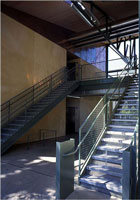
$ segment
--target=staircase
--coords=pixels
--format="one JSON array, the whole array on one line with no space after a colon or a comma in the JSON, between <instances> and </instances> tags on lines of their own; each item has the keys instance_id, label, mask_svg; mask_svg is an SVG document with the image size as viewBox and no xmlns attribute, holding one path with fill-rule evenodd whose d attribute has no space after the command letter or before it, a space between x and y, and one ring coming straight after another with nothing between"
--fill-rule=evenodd
<instances>
[{"instance_id":1,"label":"staircase","mask_svg":"<svg viewBox=\"0 0 140 200\"><path fill-rule=\"evenodd\" d=\"M1 152L2 154L6 151L37 122L50 111L60 102L68 95L74 91L78 86L79 85L79 81L75 80L70 80L70 76L71 77L75 78L75 67L70 70L69 70L65 67L38 83L32 87L24 91L15 97L11 99L2 105L2 118L1 141Z\"/></svg>"},{"instance_id":2,"label":"staircase","mask_svg":"<svg viewBox=\"0 0 140 200\"><path fill-rule=\"evenodd\" d=\"M84 186L91 189L95 189L101 192L108 194L112 194L118 197L122 197L122 172L123 152L131 143L138 116L138 78L139 77L135 76L124 93L115 110L115 111L103 134L100 141L95 148L96 149L89 159L85 168L79 177L79 182ZM83 146L83 151L87 151L86 150L90 143L86 142L86 146L87 147ZM82 150L81 150L81 165L82 163L82 157L85 161L84 152L82 156ZM92 134L94 133L96 136L96 127L93 132L91 128ZM95 139L90 136L90 141ZM101 123L101 118L98 124ZM82 144L80 148L82 149ZM93 124L96 125L96 122ZM88 139L87 141L89 141L89 137ZM94 109L97 110L97 108Z\"/></svg>"}]
</instances>

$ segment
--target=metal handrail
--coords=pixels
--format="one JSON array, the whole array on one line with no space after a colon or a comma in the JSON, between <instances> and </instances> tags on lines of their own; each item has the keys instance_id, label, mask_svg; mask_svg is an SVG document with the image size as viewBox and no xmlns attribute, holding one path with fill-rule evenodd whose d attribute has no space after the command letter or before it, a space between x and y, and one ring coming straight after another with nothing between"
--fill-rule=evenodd
<instances>
[{"instance_id":1,"label":"metal handrail","mask_svg":"<svg viewBox=\"0 0 140 200\"><path fill-rule=\"evenodd\" d=\"M64 67L60 69L47 77L43 79L37 83L30 87L26 89L20 93L8 100L1 105L1 106L5 104L19 96L29 90L37 85L38 85L45 80L48 79L49 82L50 78L56 74L59 75L56 73L59 73L68 67ZM30 92L29 91L29 93L30 93Z\"/></svg>"},{"instance_id":2,"label":"metal handrail","mask_svg":"<svg viewBox=\"0 0 140 200\"><path fill-rule=\"evenodd\" d=\"M102 108L100 112L95 119L89 128L86 135L85 136L83 141L82 139L82 143L79 145L81 146L87 136L89 135L90 131L93 127L99 117L102 112L106 107L112 97L115 92L115 91L119 89L121 84L124 79L126 75L121 78L121 76L125 70L128 65L128 63L123 70L122 71L122 72L119 77L120 80L119 81L118 87L115 88L110 98L108 100L107 98L108 92L109 94L110 89L112 89L114 85L118 80L118 79L115 81L114 82L110 88L109 88L104 96L98 103L91 113L89 115L85 121L84 122L79 129L79 138L81 138L81 133L82 129L88 121L88 120L90 117L96 110L99 105L107 99L107 101L103 108ZM83 173L85 165L83 163L83 167L81 168L80 169L81 164L80 159L80 150L79 152L79 178L81 174L80 171L82 171ZM131 70L132 66L132 64L128 71L127 73L128 73L129 76L129 70ZM119 96L118 101L120 98L120 93ZM89 155L88 157L87 159L89 159ZM80 147L78 148L80 149ZM86 158L85 161L86 162ZM105 125L106 127L106 124ZM99 134L100 136L100 133Z\"/></svg>"},{"instance_id":3,"label":"metal handrail","mask_svg":"<svg viewBox=\"0 0 140 200\"><path fill-rule=\"evenodd\" d=\"M37 103L40 99L47 95L58 87L66 81L70 74L74 72L76 67L74 67L71 69L69 71L67 67L64 67L59 70L51 75L40 81L31 87L30 87L14 97L7 101L1 105L2 109L1 108L2 116L2 121L1 119L2 126L4 125L15 118L19 114L25 112L24 114L26 115L26 112L29 107L35 103Z\"/></svg>"},{"instance_id":4,"label":"metal handrail","mask_svg":"<svg viewBox=\"0 0 140 200\"><path fill-rule=\"evenodd\" d=\"M127 73L125 75L125 76L121 77L121 76L126 69L129 65L129 64L126 65L119 76L117 80L116 79L110 88L109 88L104 96L98 103L88 116L84 122L82 124L79 129L79 143L76 149L75 150L75 151L68 153L63 155L64 157L73 155L78 152L78 150L80 151L81 146L85 140L87 136L88 136L90 131L96 122L102 112L107 106L111 98L115 92L115 91L119 89L121 84L122 83L126 75L128 73L129 76L129 70L133 69L132 68L132 64L135 62L132 62L130 68L128 68ZM109 94L109 92L118 81L119 79L119 82L118 87L115 88L110 98L108 99L103 107L99 113L96 118L92 123L87 132L81 140L81 131L82 129L86 124L93 113L101 103L102 101L103 103L105 99L106 99ZM81 163L80 160L80 156L79 159L79 178L80 176L80 167ZM120 95L119 93L119 97L120 99ZM101 133L103 131L102 129Z\"/></svg>"}]
</instances>

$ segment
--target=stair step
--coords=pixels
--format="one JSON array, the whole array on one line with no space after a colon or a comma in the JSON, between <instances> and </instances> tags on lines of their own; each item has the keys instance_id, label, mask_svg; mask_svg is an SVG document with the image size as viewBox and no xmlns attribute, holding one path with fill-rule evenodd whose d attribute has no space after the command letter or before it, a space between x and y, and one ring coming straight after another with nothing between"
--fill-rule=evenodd
<instances>
[{"instance_id":1,"label":"stair step","mask_svg":"<svg viewBox=\"0 0 140 200\"><path fill-rule=\"evenodd\" d=\"M123 102L138 102L138 99L125 99L123 100L121 101Z\"/></svg>"},{"instance_id":2,"label":"stair step","mask_svg":"<svg viewBox=\"0 0 140 200\"><path fill-rule=\"evenodd\" d=\"M81 179L80 177L80 182L86 184L99 188L101 188L107 191L107 192L111 191L109 192L114 192L120 194L121 196L122 192L122 187L120 181L117 181L114 177L114 179L113 181L113 177L109 176L109 175L104 176L98 175L100 176L91 175L93 176L89 175L87 175L83 176Z\"/></svg>"},{"instance_id":3,"label":"stair step","mask_svg":"<svg viewBox=\"0 0 140 200\"><path fill-rule=\"evenodd\" d=\"M11 123L13 124L8 124L8 126L14 126L23 127L25 125L21 124Z\"/></svg>"},{"instance_id":4,"label":"stair step","mask_svg":"<svg viewBox=\"0 0 140 200\"><path fill-rule=\"evenodd\" d=\"M130 89L134 88L138 89L138 84L137 86L135 85L129 85L128 89L129 88Z\"/></svg>"},{"instance_id":5,"label":"stair step","mask_svg":"<svg viewBox=\"0 0 140 200\"><path fill-rule=\"evenodd\" d=\"M113 115L118 116L138 116L138 113L134 114L128 113L124 114L126 113L117 113Z\"/></svg>"},{"instance_id":6,"label":"stair step","mask_svg":"<svg viewBox=\"0 0 140 200\"><path fill-rule=\"evenodd\" d=\"M102 138L102 142L105 142L109 144L109 143L113 143L122 144L129 145L131 143L132 139L127 139L127 140L123 138L117 138L109 137L105 137L107 138Z\"/></svg>"},{"instance_id":7,"label":"stair step","mask_svg":"<svg viewBox=\"0 0 140 200\"><path fill-rule=\"evenodd\" d=\"M12 131L17 131L19 129L13 128L2 128L2 130L9 131L9 132Z\"/></svg>"},{"instance_id":8,"label":"stair step","mask_svg":"<svg viewBox=\"0 0 140 200\"><path fill-rule=\"evenodd\" d=\"M28 116L24 117L26 116L20 116L16 119L18 120L23 119L26 121L31 119L35 116L30 116L32 115Z\"/></svg>"},{"instance_id":9,"label":"stair step","mask_svg":"<svg viewBox=\"0 0 140 200\"><path fill-rule=\"evenodd\" d=\"M122 106L138 106L138 103L132 103L134 104L130 103L124 104L125 103L121 104L118 105Z\"/></svg>"},{"instance_id":10,"label":"stair step","mask_svg":"<svg viewBox=\"0 0 140 200\"><path fill-rule=\"evenodd\" d=\"M101 145L97 147L97 150L106 151L107 153L107 151L119 153L123 153L123 152L126 148L126 147L111 145L105 144L107 145Z\"/></svg>"},{"instance_id":11,"label":"stair step","mask_svg":"<svg viewBox=\"0 0 140 200\"><path fill-rule=\"evenodd\" d=\"M40 111L41 110L34 109L30 109L26 111L28 112L26 113L39 113Z\"/></svg>"},{"instance_id":12,"label":"stair step","mask_svg":"<svg viewBox=\"0 0 140 200\"><path fill-rule=\"evenodd\" d=\"M118 125L114 125L110 124L109 126L108 124L108 127L115 128L120 128L133 129L136 127L134 126L131 125L131 128L130 126L126 126L122 125L123 126Z\"/></svg>"},{"instance_id":13,"label":"stair step","mask_svg":"<svg viewBox=\"0 0 140 200\"><path fill-rule=\"evenodd\" d=\"M95 164L91 164L86 167L87 169L88 170L94 172L95 171L96 172L97 171L111 175L116 176L121 178L122 176L122 169L118 167L114 167L106 165L99 165Z\"/></svg>"},{"instance_id":14,"label":"stair step","mask_svg":"<svg viewBox=\"0 0 140 200\"><path fill-rule=\"evenodd\" d=\"M137 122L137 120L133 119L114 119L110 120L112 121L115 122L113 121L118 122Z\"/></svg>"},{"instance_id":15,"label":"stair step","mask_svg":"<svg viewBox=\"0 0 140 200\"><path fill-rule=\"evenodd\" d=\"M106 134L113 135L127 136L133 137L132 136L135 134L132 132L127 132L113 131L106 131Z\"/></svg>"},{"instance_id":16,"label":"stair step","mask_svg":"<svg viewBox=\"0 0 140 200\"><path fill-rule=\"evenodd\" d=\"M100 154L95 154L97 155L93 155L92 158L94 160L105 162L108 163L106 162L110 163L119 164L120 165L122 163L123 159L121 156L115 155Z\"/></svg>"},{"instance_id":17,"label":"stair step","mask_svg":"<svg viewBox=\"0 0 140 200\"><path fill-rule=\"evenodd\" d=\"M134 109L130 108L132 109L121 108L117 108L117 110L128 111L138 111L138 109Z\"/></svg>"},{"instance_id":18,"label":"stair step","mask_svg":"<svg viewBox=\"0 0 140 200\"><path fill-rule=\"evenodd\" d=\"M127 91L138 91L138 88L131 88L133 89L129 88L131 89L127 89Z\"/></svg>"},{"instance_id":19,"label":"stair step","mask_svg":"<svg viewBox=\"0 0 140 200\"><path fill-rule=\"evenodd\" d=\"M9 137L10 135L10 138L13 134L12 133L4 132L5 133L1 132L1 136L4 137Z\"/></svg>"},{"instance_id":20,"label":"stair step","mask_svg":"<svg viewBox=\"0 0 140 200\"><path fill-rule=\"evenodd\" d=\"M138 98L138 92L133 93L131 92L129 93L124 93L129 96L126 97L132 96L135 96L135 98Z\"/></svg>"},{"instance_id":21,"label":"stair step","mask_svg":"<svg viewBox=\"0 0 140 200\"><path fill-rule=\"evenodd\" d=\"M36 109L37 108L41 109L42 108L43 110L44 106L42 105L40 105L36 104L32 106L33 110L35 108Z\"/></svg>"},{"instance_id":22,"label":"stair step","mask_svg":"<svg viewBox=\"0 0 140 200\"><path fill-rule=\"evenodd\" d=\"M128 95L130 96L125 96L123 97L124 101L127 101L127 98L129 100L130 99L131 101L131 98L136 98L134 99L135 101L138 100L138 96L132 96Z\"/></svg>"},{"instance_id":23,"label":"stair step","mask_svg":"<svg viewBox=\"0 0 140 200\"><path fill-rule=\"evenodd\" d=\"M135 86L136 84L136 86L140 84L136 82L132 82L129 86Z\"/></svg>"}]
</instances>

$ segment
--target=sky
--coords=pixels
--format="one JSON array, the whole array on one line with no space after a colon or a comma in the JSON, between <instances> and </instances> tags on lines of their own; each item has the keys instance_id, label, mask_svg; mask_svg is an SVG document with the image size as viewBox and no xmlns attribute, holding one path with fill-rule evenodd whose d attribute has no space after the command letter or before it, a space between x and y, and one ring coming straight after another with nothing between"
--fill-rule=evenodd
<instances>
[{"instance_id":1,"label":"sky","mask_svg":"<svg viewBox=\"0 0 140 200\"><path fill-rule=\"evenodd\" d=\"M120 69L124 68L126 64L125 63L125 62L121 60L118 60L114 61L109 61L109 71L111 70ZM120 58L110 47L109 50L109 60L114 59ZM139 41L140 40L136 39L136 51L138 57L139 55ZM124 50L123 47L124 49L124 44L122 43L119 50L122 52L122 55ZM128 44L129 46L129 42L127 42L126 45ZM128 48L128 52L129 54L129 50Z\"/></svg>"}]
</instances>

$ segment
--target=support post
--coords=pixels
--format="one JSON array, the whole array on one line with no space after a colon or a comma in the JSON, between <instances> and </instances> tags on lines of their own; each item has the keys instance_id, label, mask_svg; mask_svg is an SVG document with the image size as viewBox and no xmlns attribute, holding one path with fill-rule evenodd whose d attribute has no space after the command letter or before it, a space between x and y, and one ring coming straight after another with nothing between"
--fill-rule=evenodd
<instances>
[{"instance_id":1,"label":"support post","mask_svg":"<svg viewBox=\"0 0 140 200\"><path fill-rule=\"evenodd\" d=\"M131 166L131 162L130 164L131 160L130 156L130 152L131 151L127 150L123 152L123 172L122 187L122 198L123 200L128 199L130 199L130 194L131 196L130 190L131 192L130 187L130 181L131 177L130 174L131 168L130 170Z\"/></svg>"},{"instance_id":2,"label":"support post","mask_svg":"<svg viewBox=\"0 0 140 200\"><path fill-rule=\"evenodd\" d=\"M56 199L64 199L74 191L74 155L69 156L65 156L63 155L71 152L74 151L75 144L75 140L74 139L70 139L70 140L63 142L56 142Z\"/></svg>"},{"instance_id":3,"label":"support post","mask_svg":"<svg viewBox=\"0 0 140 200\"><path fill-rule=\"evenodd\" d=\"M108 45L106 45L106 78L108 78Z\"/></svg>"},{"instance_id":4,"label":"support post","mask_svg":"<svg viewBox=\"0 0 140 200\"><path fill-rule=\"evenodd\" d=\"M139 122L138 123L138 199L140 199L140 100L139 102L139 107L138 118ZM139 10L138 8L139 12L139 33L140 31L140 0L139 1ZM139 82L139 101L140 99L140 80ZM140 48L140 34L139 36L139 50ZM139 81L140 79L140 65L139 67ZM139 52L139 62L140 60L140 50Z\"/></svg>"}]
</instances>

